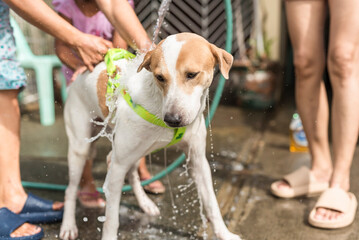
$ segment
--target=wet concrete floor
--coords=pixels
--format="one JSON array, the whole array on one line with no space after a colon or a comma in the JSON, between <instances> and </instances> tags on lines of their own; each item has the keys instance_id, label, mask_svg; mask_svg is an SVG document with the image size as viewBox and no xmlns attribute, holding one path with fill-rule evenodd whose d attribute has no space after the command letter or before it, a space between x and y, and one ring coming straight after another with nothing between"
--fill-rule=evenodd
<instances>
[{"instance_id":1,"label":"wet concrete floor","mask_svg":"<svg viewBox=\"0 0 359 240\"><path fill-rule=\"evenodd\" d=\"M339 230L322 230L310 227L307 221L308 215L317 198L298 198L290 200L279 199L269 194L269 186L276 179L302 165L311 165L308 153L289 153L288 125L295 106L291 100L284 102L271 111L258 111L240 108L236 106L220 105L212 123L212 137L208 136L207 145L207 156L212 168L213 180L222 214L229 229L247 240L359 240L359 218L349 227ZM168 189L164 195L150 196L160 209L161 217L149 217L140 210L132 192L124 193L121 201L119 239L202 239L207 234L207 239L214 239L210 227L203 229L196 189L190 178L186 176L184 167L180 167L162 180ZM40 126L37 112L31 111L23 114L21 133L21 168L23 180L30 181L66 184L68 180L66 152L68 147L60 108L57 108L56 124L46 127ZM77 206L77 222L79 229L79 239L90 240L100 239L104 215L104 210L92 210ZM110 149L109 141L102 139L97 144L98 153L94 163L93 171L97 186L102 186L106 172L105 156ZM357 146L353 164L351 178L351 190L359 196L359 150ZM164 151L151 155L151 169L154 174L164 169ZM58 191L26 189L45 198L62 201L65 193ZM45 239L58 239L59 224L42 225L46 234ZM167 151L168 165L181 153L172 148Z\"/></svg>"}]
</instances>

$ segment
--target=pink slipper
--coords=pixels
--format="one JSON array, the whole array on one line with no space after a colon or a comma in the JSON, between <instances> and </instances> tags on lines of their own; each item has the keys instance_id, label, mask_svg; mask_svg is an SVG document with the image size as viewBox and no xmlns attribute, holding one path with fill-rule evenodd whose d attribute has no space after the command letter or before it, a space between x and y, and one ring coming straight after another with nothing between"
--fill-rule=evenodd
<instances>
[{"instance_id":1,"label":"pink slipper","mask_svg":"<svg viewBox=\"0 0 359 240\"><path fill-rule=\"evenodd\" d=\"M275 196L283 198L292 198L305 195L308 196L313 196L318 195L330 187L328 182L319 182L311 172L309 168L303 166L295 171L283 177L283 180L272 183L271 187L271 191ZM282 181L287 182L290 187L288 188L282 188L279 186Z\"/></svg>"},{"instance_id":2,"label":"pink slipper","mask_svg":"<svg viewBox=\"0 0 359 240\"><path fill-rule=\"evenodd\" d=\"M78 194L77 194L79 202L80 202L83 207L90 208L103 208L106 206L106 202L105 201L101 196L101 195L98 191L94 192L92 192L78 191Z\"/></svg>"},{"instance_id":3,"label":"pink slipper","mask_svg":"<svg viewBox=\"0 0 359 240\"><path fill-rule=\"evenodd\" d=\"M157 180L143 187L145 191L146 192L152 194L161 194L165 192L165 186L158 180ZM140 180L143 181L150 179L151 178L145 178L143 179Z\"/></svg>"},{"instance_id":4,"label":"pink slipper","mask_svg":"<svg viewBox=\"0 0 359 240\"><path fill-rule=\"evenodd\" d=\"M329 229L333 229L342 228L350 225L354 221L356 213L357 207L357 199L353 193L347 192L342 189L338 188L330 188L323 192L312 211L310 213L308 221L313 226L321 228ZM336 219L326 220L318 219L314 217L318 208L324 208L333 210L339 212L343 214L342 216Z\"/></svg>"}]
</instances>

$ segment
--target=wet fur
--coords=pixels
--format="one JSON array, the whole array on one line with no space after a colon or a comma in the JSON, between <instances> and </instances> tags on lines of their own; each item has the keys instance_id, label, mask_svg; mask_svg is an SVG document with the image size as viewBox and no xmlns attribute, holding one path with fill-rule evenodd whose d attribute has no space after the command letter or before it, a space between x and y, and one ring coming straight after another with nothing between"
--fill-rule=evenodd
<instances>
[{"instance_id":1,"label":"wet fur","mask_svg":"<svg viewBox=\"0 0 359 240\"><path fill-rule=\"evenodd\" d=\"M121 60L115 63L122 69L121 76L122 85L126 87L134 102L141 105L150 112L165 120L169 124L175 124L188 127L181 142L177 145L186 153L190 160L192 177L196 183L198 191L208 218L211 222L215 233L219 239L232 240L239 240L239 236L232 234L225 225L222 218L213 188L210 168L205 155L206 147L206 131L203 113L206 103L208 88L212 81L214 67L218 63L222 73L227 78L233 59L231 55L211 44L198 35L186 33L170 36L142 58L137 58L131 62ZM157 149L165 146L172 140L173 130L159 127L147 122L139 117L121 97L117 103L116 122L112 127L115 133L112 146L112 151L108 157L109 167L104 186L107 203L106 208L106 220L103 227L102 240L108 240L117 239L119 223L119 211L121 191L126 173L141 208L146 213L154 216L160 214L159 209L145 193L141 186L137 170L138 159ZM97 97L99 92L105 92L98 87L104 86L105 78L99 81L105 68L105 64L101 63L90 73L82 74L71 86L64 113L66 128L69 140L69 150L68 154L70 182L66 191L65 202L65 211L60 233L61 239L75 239L78 235L75 219L76 194L85 162L91 155L92 144L84 140L91 137L94 129L89 119L104 118L106 114L103 103L103 96ZM186 79L188 71L198 71L198 79ZM159 74L163 75L166 81L162 82L156 78ZM169 121L177 118L182 120L175 123Z\"/></svg>"}]
</instances>

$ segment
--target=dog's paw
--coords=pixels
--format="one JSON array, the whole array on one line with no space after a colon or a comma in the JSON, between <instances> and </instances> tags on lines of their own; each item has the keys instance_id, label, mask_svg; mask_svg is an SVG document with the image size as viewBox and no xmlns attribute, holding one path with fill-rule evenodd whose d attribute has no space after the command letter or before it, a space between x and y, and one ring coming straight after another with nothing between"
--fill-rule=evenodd
<instances>
[{"instance_id":1,"label":"dog's paw","mask_svg":"<svg viewBox=\"0 0 359 240\"><path fill-rule=\"evenodd\" d=\"M148 199L147 201L142 201L140 204L141 209L147 214L151 216L156 216L160 215L160 211L159 209L152 200Z\"/></svg>"},{"instance_id":2,"label":"dog's paw","mask_svg":"<svg viewBox=\"0 0 359 240\"><path fill-rule=\"evenodd\" d=\"M217 238L221 240L241 240L241 238L237 235L232 233L227 230L228 231L222 232L217 234Z\"/></svg>"},{"instance_id":3,"label":"dog's paw","mask_svg":"<svg viewBox=\"0 0 359 240\"><path fill-rule=\"evenodd\" d=\"M60 234L60 238L64 240L73 240L77 238L78 234L78 230L76 224L63 224L61 225Z\"/></svg>"}]
</instances>

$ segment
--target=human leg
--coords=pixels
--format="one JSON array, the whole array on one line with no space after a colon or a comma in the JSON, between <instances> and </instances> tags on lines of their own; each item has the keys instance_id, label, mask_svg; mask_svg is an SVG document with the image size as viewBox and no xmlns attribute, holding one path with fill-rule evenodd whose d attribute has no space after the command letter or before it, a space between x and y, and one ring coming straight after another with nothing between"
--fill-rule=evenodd
<instances>
[{"instance_id":1,"label":"human leg","mask_svg":"<svg viewBox=\"0 0 359 240\"><path fill-rule=\"evenodd\" d=\"M317 180L321 182L325 182L329 181L332 168L328 140L328 103L322 76L325 62L324 43L323 34L324 36L324 26L327 6L325 1L320 0L318 1L286 1L286 9L289 31L294 52L294 61L296 72L296 102L299 113L301 117L308 141L312 160L312 164L311 171ZM286 188L290 187L286 182L282 182L279 187Z\"/></svg>"},{"instance_id":2,"label":"human leg","mask_svg":"<svg viewBox=\"0 0 359 240\"><path fill-rule=\"evenodd\" d=\"M165 188L162 183L158 180L151 183L144 187L144 189L147 191L145 192L157 194L162 193L165 191ZM147 168L146 163L146 159L147 158L143 157L140 159L140 163L138 169L139 174L141 181L150 179L151 177L151 175Z\"/></svg>"},{"instance_id":3,"label":"human leg","mask_svg":"<svg viewBox=\"0 0 359 240\"><path fill-rule=\"evenodd\" d=\"M80 183L80 189L78 193L78 198L80 202L84 207L93 208L101 208L105 207L106 202L105 201L97 190L96 187L92 173L92 165L93 161L91 160L87 160L84 167L81 180Z\"/></svg>"},{"instance_id":4,"label":"human leg","mask_svg":"<svg viewBox=\"0 0 359 240\"><path fill-rule=\"evenodd\" d=\"M359 2L355 0L341 2L329 0L331 19L330 40L328 62L329 72L333 89L332 122L332 129L334 164L334 170L331 182L331 187L339 186L345 190L349 190L349 178L350 168L356 143L358 138L359 122L359 110L357 107L359 103L359 71L357 67L359 63L359 17L355 11L359 6Z\"/></svg>"},{"instance_id":5,"label":"human leg","mask_svg":"<svg viewBox=\"0 0 359 240\"><path fill-rule=\"evenodd\" d=\"M0 118L0 194L0 208L5 207L14 212L20 212L26 200L27 196L21 184L19 159L20 143L20 113L17 98L18 90L0 90L0 107L1 111ZM11 237L17 237L36 234L42 230L37 226L25 223L17 229L11 234Z\"/></svg>"},{"instance_id":6,"label":"human leg","mask_svg":"<svg viewBox=\"0 0 359 240\"><path fill-rule=\"evenodd\" d=\"M350 187L349 176L350 178L350 169L358 136L359 124L359 111L357 107L359 103L358 94L359 96L359 72L356 65L359 64L359 50L358 46L359 42L359 17L356 13L355 9L359 8L359 3L355 0L341 2L330 0L329 5L331 19L330 34L330 40L328 58L328 65L331 82L333 90L332 117L332 139L333 147L334 169L330 183L330 187L334 188L336 187L348 191ZM343 213L323 208L318 208L315 217L319 219L329 220L336 219L343 217Z\"/></svg>"}]
</instances>

